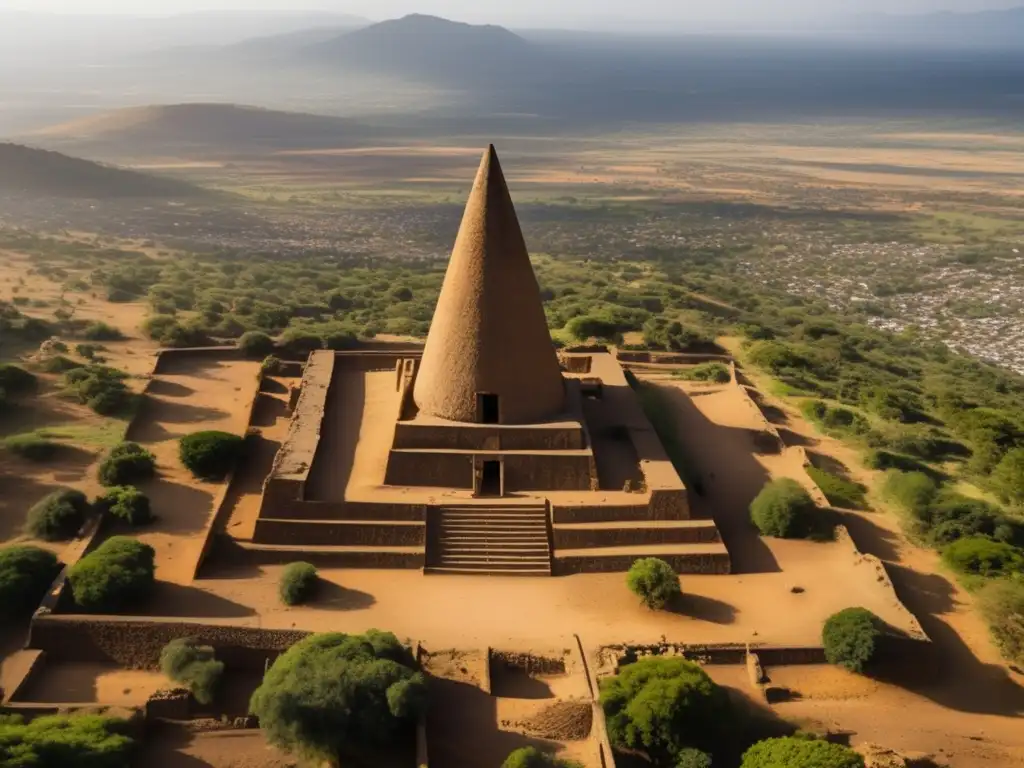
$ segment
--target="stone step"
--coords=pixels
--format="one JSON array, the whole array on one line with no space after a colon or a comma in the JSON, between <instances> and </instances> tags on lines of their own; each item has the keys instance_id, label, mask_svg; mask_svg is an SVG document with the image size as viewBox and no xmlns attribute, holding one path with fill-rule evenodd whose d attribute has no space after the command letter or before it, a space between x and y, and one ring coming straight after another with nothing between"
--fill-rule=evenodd
<instances>
[{"instance_id":1,"label":"stone step","mask_svg":"<svg viewBox=\"0 0 1024 768\"><path fill-rule=\"evenodd\" d=\"M489 514L485 513L467 512L462 514L454 513L442 512L438 519L452 521L479 520L524 521L529 522L546 521L547 517L544 513Z\"/></svg>"},{"instance_id":2,"label":"stone step","mask_svg":"<svg viewBox=\"0 0 1024 768\"><path fill-rule=\"evenodd\" d=\"M430 575L474 576L507 577L551 577L551 568L520 568L514 569L494 568L483 566L463 565L461 566L432 566L424 569L424 573Z\"/></svg>"},{"instance_id":3,"label":"stone step","mask_svg":"<svg viewBox=\"0 0 1024 768\"><path fill-rule=\"evenodd\" d=\"M485 542L492 541L510 545L520 543L534 543L548 546L547 537L541 534L489 535L451 535L441 534L438 538L438 542Z\"/></svg>"},{"instance_id":4,"label":"stone step","mask_svg":"<svg viewBox=\"0 0 1024 768\"><path fill-rule=\"evenodd\" d=\"M496 556L503 556L517 557L534 556L546 558L550 557L549 551L546 547L534 545L504 546L499 547L469 544L464 545L441 545L440 554L445 558L461 554L484 555L492 554Z\"/></svg>"}]
</instances>

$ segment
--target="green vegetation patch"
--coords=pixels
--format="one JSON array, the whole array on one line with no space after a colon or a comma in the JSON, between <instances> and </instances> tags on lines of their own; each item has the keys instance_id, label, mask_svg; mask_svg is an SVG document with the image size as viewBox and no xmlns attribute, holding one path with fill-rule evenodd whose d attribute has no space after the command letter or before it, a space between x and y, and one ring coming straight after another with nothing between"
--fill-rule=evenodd
<instances>
[{"instance_id":1,"label":"green vegetation patch","mask_svg":"<svg viewBox=\"0 0 1024 768\"><path fill-rule=\"evenodd\" d=\"M535 747L523 747L512 752L502 764L501 768L582 768L582 764L574 761L559 758Z\"/></svg>"},{"instance_id":2,"label":"green vegetation patch","mask_svg":"<svg viewBox=\"0 0 1024 768\"><path fill-rule=\"evenodd\" d=\"M731 374L728 366L719 362L708 362L693 367L673 372L673 377L682 380L723 384L731 382Z\"/></svg>"},{"instance_id":3,"label":"green vegetation patch","mask_svg":"<svg viewBox=\"0 0 1024 768\"><path fill-rule=\"evenodd\" d=\"M288 565L281 574L279 585L279 596L284 605L293 606L307 602L315 593L319 585L319 579L316 568L312 564L304 562L296 562Z\"/></svg>"},{"instance_id":4,"label":"green vegetation patch","mask_svg":"<svg viewBox=\"0 0 1024 768\"><path fill-rule=\"evenodd\" d=\"M215 659L214 648L202 644L194 638L180 638L172 641L163 648L160 655L160 669L170 679L188 689L198 703L208 705L213 702L224 672L224 663Z\"/></svg>"},{"instance_id":5,"label":"green vegetation patch","mask_svg":"<svg viewBox=\"0 0 1024 768\"><path fill-rule=\"evenodd\" d=\"M864 768L864 760L859 754L847 747L821 740L790 737L783 737L760 742L751 747L744 755L740 768Z\"/></svg>"},{"instance_id":6,"label":"green vegetation patch","mask_svg":"<svg viewBox=\"0 0 1024 768\"><path fill-rule=\"evenodd\" d=\"M681 594L679 578L674 569L666 561L655 558L646 558L635 561L627 573L627 586L641 601L647 607L654 610L662 609L671 601Z\"/></svg>"},{"instance_id":7,"label":"green vegetation patch","mask_svg":"<svg viewBox=\"0 0 1024 768\"><path fill-rule=\"evenodd\" d=\"M870 611L863 608L849 608L834 614L825 623L822 634L822 641L828 662L842 667L852 672L861 673L875 659L878 648L878 642L882 634L882 621Z\"/></svg>"},{"instance_id":8,"label":"green vegetation patch","mask_svg":"<svg viewBox=\"0 0 1024 768\"><path fill-rule=\"evenodd\" d=\"M72 765L84 768L124 768L129 765L136 741L130 736L134 728L129 721L111 716L91 714L51 715L34 718L29 722L16 715L0 715L0 766L7 768L67 768Z\"/></svg>"},{"instance_id":9,"label":"green vegetation patch","mask_svg":"<svg viewBox=\"0 0 1024 768\"><path fill-rule=\"evenodd\" d=\"M390 633L371 630L362 635L328 634L313 635L294 645L274 662L250 701L250 711L257 716L268 741L283 750L312 760L341 764L346 757L374 752L413 738L415 724L424 712L426 705L426 679L416 669L412 654Z\"/></svg>"},{"instance_id":10,"label":"green vegetation patch","mask_svg":"<svg viewBox=\"0 0 1024 768\"><path fill-rule=\"evenodd\" d=\"M104 495L96 499L94 506L97 511L110 514L113 518L133 526L144 525L152 522L153 517L149 498L142 491L132 486L116 486L108 489Z\"/></svg>"},{"instance_id":11,"label":"green vegetation patch","mask_svg":"<svg viewBox=\"0 0 1024 768\"><path fill-rule=\"evenodd\" d=\"M751 504L750 509L751 519L762 535L781 538L809 538L815 531L815 519L818 509L808 492L797 482L789 478L782 478L767 483Z\"/></svg>"},{"instance_id":12,"label":"green vegetation patch","mask_svg":"<svg viewBox=\"0 0 1024 768\"><path fill-rule=\"evenodd\" d=\"M832 506L848 509L864 509L866 505L866 489L859 484L817 467L811 466L806 469L811 478L824 494Z\"/></svg>"},{"instance_id":13,"label":"green vegetation patch","mask_svg":"<svg viewBox=\"0 0 1024 768\"><path fill-rule=\"evenodd\" d=\"M53 492L35 504L28 512L26 523L26 532L33 537L48 541L62 541L70 539L78 532L91 512L91 507L86 497L82 492L71 489L62 489Z\"/></svg>"},{"instance_id":14,"label":"green vegetation patch","mask_svg":"<svg viewBox=\"0 0 1024 768\"><path fill-rule=\"evenodd\" d=\"M31 434L15 435L3 440L2 445L5 450L24 459L37 462L44 462L55 458L61 447L58 442Z\"/></svg>"},{"instance_id":15,"label":"green vegetation patch","mask_svg":"<svg viewBox=\"0 0 1024 768\"><path fill-rule=\"evenodd\" d=\"M224 479L232 470L242 455L244 446L244 437L219 431L203 431L184 436L179 442L179 456L182 463L197 478L210 481L219 481Z\"/></svg>"},{"instance_id":16,"label":"green vegetation patch","mask_svg":"<svg viewBox=\"0 0 1024 768\"><path fill-rule=\"evenodd\" d=\"M103 485L109 487L134 485L140 482L150 479L155 475L156 464L154 455L137 443L126 441L118 444L111 450L101 463L98 470L98 480Z\"/></svg>"},{"instance_id":17,"label":"green vegetation patch","mask_svg":"<svg viewBox=\"0 0 1024 768\"><path fill-rule=\"evenodd\" d=\"M61 568L57 558L53 553L37 547L16 545L0 548L0 617L8 619L16 619L31 615L39 605Z\"/></svg>"},{"instance_id":18,"label":"green vegetation patch","mask_svg":"<svg viewBox=\"0 0 1024 768\"><path fill-rule=\"evenodd\" d=\"M96 549L84 557L70 569L69 578L75 601L80 608L90 613L117 613L122 610L137 605L151 594L155 583L155 552L152 547L129 537L117 536L107 540Z\"/></svg>"}]
</instances>

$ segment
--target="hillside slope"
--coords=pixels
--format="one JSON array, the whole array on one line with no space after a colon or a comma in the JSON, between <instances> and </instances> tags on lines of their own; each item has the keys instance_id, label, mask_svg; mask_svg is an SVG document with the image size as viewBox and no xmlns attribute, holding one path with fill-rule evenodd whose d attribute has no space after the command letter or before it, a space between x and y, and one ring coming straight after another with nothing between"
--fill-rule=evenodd
<instances>
[{"instance_id":1,"label":"hillside slope","mask_svg":"<svg viewBox=\"0 0 1024 768\"><path fill-rule=\"evenodd\" d=\"M95 198L144 197L190 197L202 194L202 190L187 183L108 166L50 151L9 143L0 143L0 193L40 196Z\"/></svg>"},{"instance_id":2,"label":"hillside slope","mask_svg":"<svg viewBox=\"0 0 1024 768\"><path fill-rule=\"evenodd\" d=\"M357 135L366 135L367 128L341 118L303 113L278 111L240 105L211 103L164 105L129 108L98 114L34 132L30 137L33 141L51 146L116 146L119 151L226 148L238 150L319 146L341 146L354 140Z\"/></svg>"}]
</instances>

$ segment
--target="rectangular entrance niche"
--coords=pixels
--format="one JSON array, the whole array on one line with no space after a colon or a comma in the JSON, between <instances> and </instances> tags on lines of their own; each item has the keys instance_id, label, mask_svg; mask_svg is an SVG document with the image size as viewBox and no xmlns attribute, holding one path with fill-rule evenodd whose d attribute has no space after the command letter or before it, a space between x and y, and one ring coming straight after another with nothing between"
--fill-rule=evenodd
<instances>
[{"instance_id":1,"label":"rectangular entrance niche","mask_svg":"<svg viewBox=\"0 0 1024 768\"><path fill-rule=\"evenodd\" d=\"M495 394L477 393L477 422L483 424L500 424L499 396Z\"/></svg>"},{"instance_id":2,"label":"rectangular entrance niche","mask_svg":"<svg viewBox=\"0 0 1024 768\"><path fill-rule=\"evenodd\" d=\"M502 494L502 465L500 461L483 461L481 469L480 483L477 495L481 497L500 497Z\"/></svg>"}]
</instances>

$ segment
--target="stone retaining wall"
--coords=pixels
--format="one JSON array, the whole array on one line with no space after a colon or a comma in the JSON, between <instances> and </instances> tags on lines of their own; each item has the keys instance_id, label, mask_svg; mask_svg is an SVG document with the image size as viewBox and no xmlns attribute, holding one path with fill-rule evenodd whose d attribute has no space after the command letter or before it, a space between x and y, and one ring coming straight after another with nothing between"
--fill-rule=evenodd
<instances>
[{"instance_id":1,"label":"stone retaining wall","mask_svg":"<svg viewBox=\"0 0 1024 768\"><path fill-rule=\"evenodd\" d=\"M600 548L585 556L560 557L556 548L553 561L553 575L559 576L581 573L614 572L627 572L637 559L637 555L620 555L602 554ZM717 554L706 553L696 554L663 554L658 557L665 560L678 574L728 575L731 571L731 561L727 553Z\"/></svg>"},{"instance_id":2,"label":"stone retaining wall","mask_svg":"<svg viewBox=\"0 0 1024 768\"><path fill-rule=\"evenodd\" d=\"M45 652L50 662L66 662L108 663L131 669L154 669L158 667L160 651L169 641L183 637L194 637L216 649L218 658L229 668L262 672L268 660L272 662L279 654L311 633L295 630L275 630L234 626L191 623L177 619L150 619L98 616L90 617L45 615L36 617L31 626L28 647Z\"/></svg>"},{"instance_id":3,"label":"stone retaining wall","mask_svg":"<svg viewBox=\"0 0 1024 768\"><path fill-rule=\"evenodd\" d=\"M316 522L267 519L258 519L253 542L262 544L320 546L425 546L426 527L424 522L397 523L349 522Z\"/></svg>"},{"instance_id":4,"label":"stone retaining wall","mask_svg":"<svg viewBox=\"0 0 1024 768\"><path fill-rule=\"evenodd\" d=\"M630 527L628 520L622 527L610 528L568 528L555 525L552 529L554 550L565 549L583 549L590 548L688 543L712 543L721 540L717 528L712 525L705 526L683 527L672 529L645 527Z\"/></svg>"}]
</instances>

